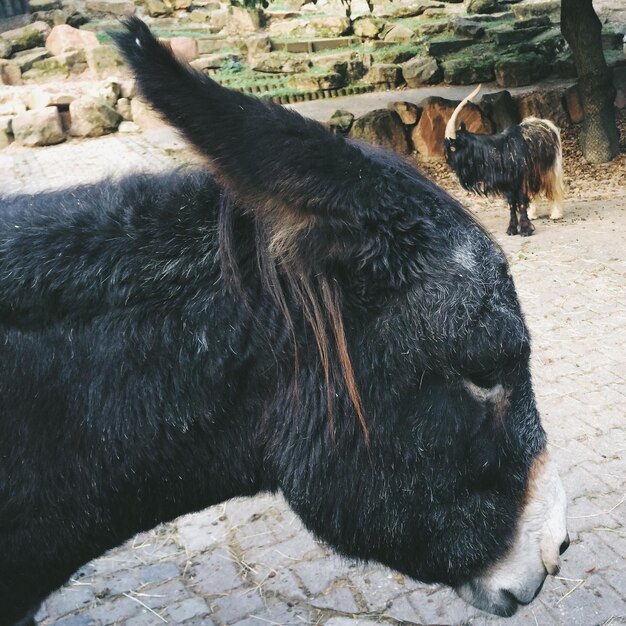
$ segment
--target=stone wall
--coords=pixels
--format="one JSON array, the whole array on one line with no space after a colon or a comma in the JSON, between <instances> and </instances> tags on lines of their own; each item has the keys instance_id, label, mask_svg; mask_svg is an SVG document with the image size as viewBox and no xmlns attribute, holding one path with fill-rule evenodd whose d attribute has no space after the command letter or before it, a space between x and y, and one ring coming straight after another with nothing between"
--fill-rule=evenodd
<instances>
[{"instance_id":1,"label":"stone wall","mask_svg":"<svg viewBox=\"0 0 626 626\"><path fill-rule=\"evenodd\" d=\"M575 76L571 54L557 27L559 0L522 1L465 0L464 4L426 0L375 2L373 12L353 0L349 17L340 0L320 0L315 5L296 0L284 0L289 6L272 4L266 9L246 9L216 0L31 0L30 24L0 32L0 107L4 107L3 146L22 137L11 132L11 116L23 113L15 102L32 111L31 98L19 94L37 92L39 85L65 82L73 101L89 96L86 85L105 80L121 86L128 77L122 61L105 32L119 26L119 16L140 14L181 59L229 87L283 103L353 94L371 90L442 84L466 85L492 81L505 88L534 84L547 77L571 78ZM121 96L120 112L116 110L117 100L102 107L56 102L47 104L58 109L63 135L90 136L99 133L133 129L131 99ZM606 57L621 78L626 64L622 50L622 33L626 26L608 23L602 36ZM569 109L553 116L556 123L579 122L580 112L576 113L576 95L573 91L565 98ZM59 140L59 134L45 135L37 143ZM536 115L540 105L528 104L524 109ZM94 119L87 125L72 120L87 116ZM618 104L624 100L624 91L618 84ZM135 112L146 109L135 103ZM437 126L437 115L430 121Z\"/></svg>"}]
</instances>

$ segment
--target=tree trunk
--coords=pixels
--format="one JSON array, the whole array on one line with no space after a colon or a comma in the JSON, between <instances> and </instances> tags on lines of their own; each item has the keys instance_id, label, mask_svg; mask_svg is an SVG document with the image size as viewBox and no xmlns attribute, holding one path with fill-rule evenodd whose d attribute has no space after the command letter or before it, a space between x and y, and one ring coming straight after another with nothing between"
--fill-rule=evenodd
<instances>
[{"instance_id":1,"label":"tree trunk","mask_svg":"<svg viewBox=\"0 0 626 626\"><path fill-rule=\"evenodd\" d=\"M616 93L612 79L612 73L608 68L603 54L601 36L601 23L592 6L592 0L561 0L561 30L573 53L579 81L579 86L584 114L584 119L580 137L580 143L583 154L588 161L596 163L609 161L616 156L619 150L619 136L616 124L614 102Z\"/></svg>"}]
</instances>

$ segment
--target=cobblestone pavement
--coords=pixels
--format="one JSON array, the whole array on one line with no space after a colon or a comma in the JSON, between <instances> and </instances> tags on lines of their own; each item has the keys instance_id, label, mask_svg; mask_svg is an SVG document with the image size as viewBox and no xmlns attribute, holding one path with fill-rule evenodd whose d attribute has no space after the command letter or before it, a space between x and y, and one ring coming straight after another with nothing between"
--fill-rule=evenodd
<instances>
[{"instance_id":1,"label":"cobblestone pavement","mask_svg":"<svg viewBox=\"0 0 626 626\"><path fill-rule=\"evenodd\" d=\"M502 244L508 256L534 341L533 370L538 402L570 500L569 523L572 542L559 577L549 578L538 600L509 620L496 619L470 608L446 589L418 584L377 566L363 566L340 560L308 534L281 498L266 496L229 502L182 518L140 536L82 568L65 587L50 598L39 616L44 626L140 626L164 624L262 626L266 624L348 626L379 624L581 626L626 624L625 437L626 391L626 192L607 200L590 197L566 202L566 218L558 224L540 220L533 238L503 236L508 218L502 204L463 197ZM164 130L160 135L116 136L35 150L9 149L0 155L0 190L34 189L98 178L103 174L140 168L159 169L190 157Z\"/></svg>"}]
</instances>

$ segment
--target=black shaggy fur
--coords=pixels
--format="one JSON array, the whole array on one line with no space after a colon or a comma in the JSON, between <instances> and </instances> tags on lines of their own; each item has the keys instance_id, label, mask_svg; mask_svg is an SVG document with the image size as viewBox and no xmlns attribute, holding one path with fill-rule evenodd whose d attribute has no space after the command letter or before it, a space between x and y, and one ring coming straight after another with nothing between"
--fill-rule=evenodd
<instances>
[{"instance_id":1,"label":"black shaggy fur","mask_svg":"<svg viewBox=\"0 0 626 626\"><path fill-rule=\"evenodd\" d=\"M344 555L381 562L420 580L458 584L483 571L504 553L515 529L531 463L545 445L529 377L529 340L503 253L454 200L395 155L348 142L294 113L223 88L178 63L138 19L115 38L135 73L143 95L209 159L213 174L200 170L141 175L53 192L0 197L0 626L28 623L38 604L84 563L146 528L236 496L280 490L308 528ZM469 394L464 380L485 386L501 383L509 392L506 412Z\"/></svg>"},{"instance_id":2,"label":"black shaggy fur","mask_svg":"<svg viewBox=\"0 0 626 626\"><path fill-rule=\"evenodd\" d=\"M455 139L445 139L444 144L446 159L465 189L479 194L505 196L510 208L510 220L507 232L508 236L518 234L518 211L519 215L519 234L523 236L533 235L534 228L527 214L530 199L541 191L553 192L546 185L556 161L561 159L560 137L553 126L548 127L544 120L530 118L495 135L484 135L467 132L463 121Z\"/></svg>"}]
</instances>

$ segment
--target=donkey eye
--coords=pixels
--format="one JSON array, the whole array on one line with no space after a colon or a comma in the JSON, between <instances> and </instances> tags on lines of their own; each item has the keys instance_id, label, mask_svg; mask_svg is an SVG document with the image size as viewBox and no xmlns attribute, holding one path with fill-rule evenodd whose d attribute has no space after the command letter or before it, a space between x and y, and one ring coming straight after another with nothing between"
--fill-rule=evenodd
<instances>
[{"instance_id":1,"label":"donkey eye","mask_svg":"<svg viewBox=\"0 0 626 626\"><path fill-rule=\"evenodd\" d=\"M463 379L463 384L467 391L477 400L482 402L499 397L504 390L502 386L497 380L496 373L488 372L478 374L474 373L468 376Z\"/></svg>"}]
</instances>

